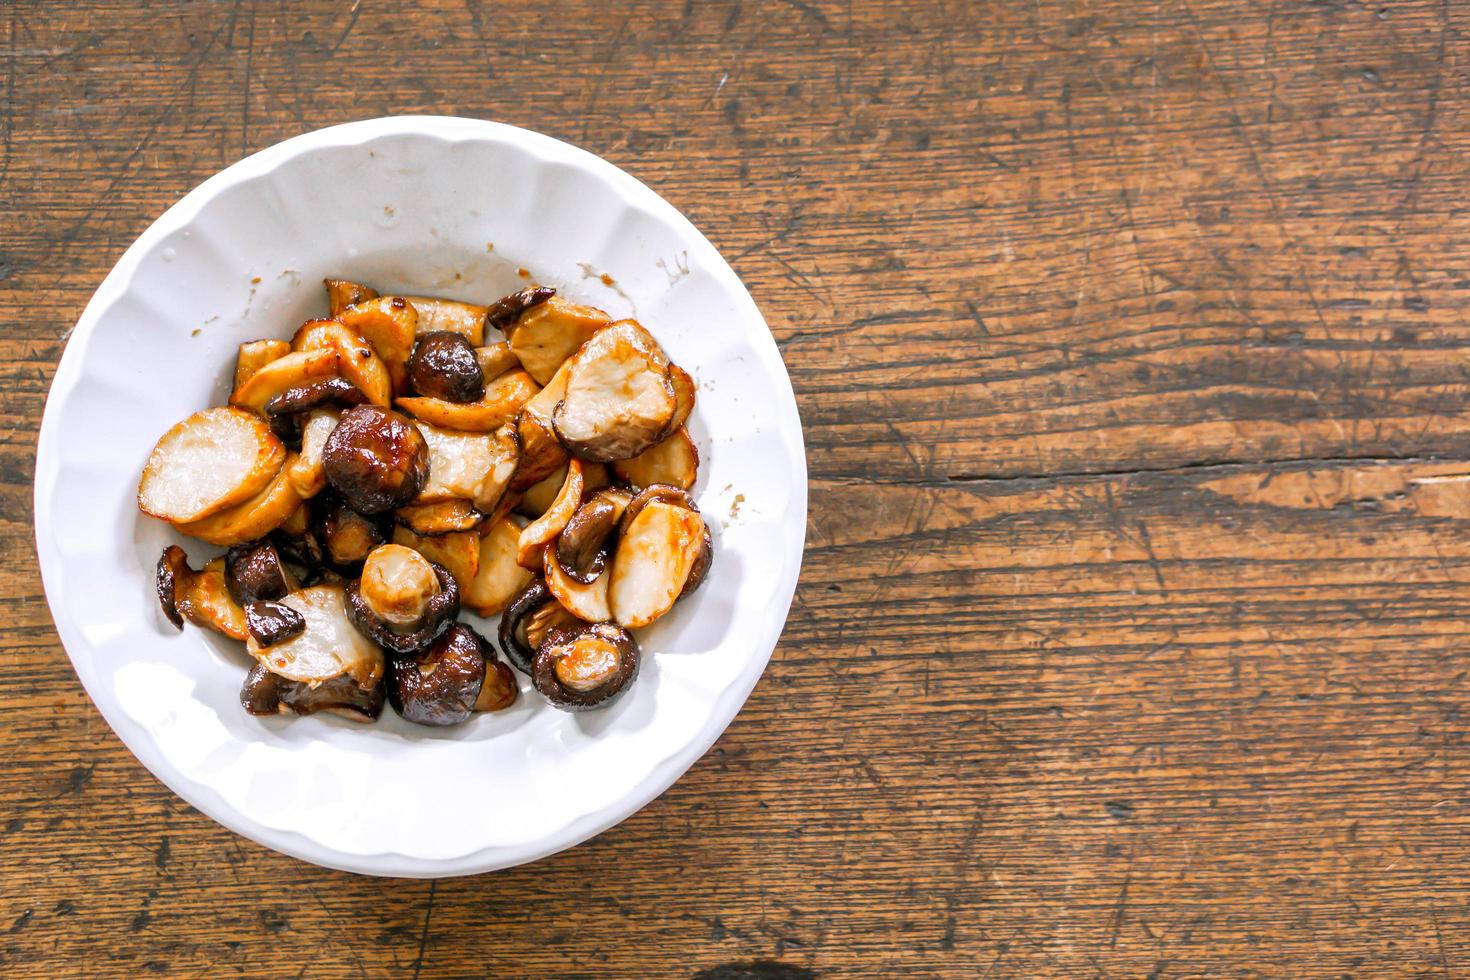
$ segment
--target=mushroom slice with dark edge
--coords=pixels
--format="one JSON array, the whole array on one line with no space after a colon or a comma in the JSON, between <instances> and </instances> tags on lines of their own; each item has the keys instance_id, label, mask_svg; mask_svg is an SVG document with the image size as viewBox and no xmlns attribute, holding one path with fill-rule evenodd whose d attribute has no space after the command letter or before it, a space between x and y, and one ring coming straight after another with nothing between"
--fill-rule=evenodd
<instances>
[{"instance_id":1,"label":"mushroom slice with dark edge","mask_svg":"<svg viewBox=\"0 0 1470 980\"><path fill-rule=\"evenodd\" d=\"M525 371L511 370L490 381L476 401L460 402L425 396L409 396L396 399L395 406L422 422L442 428L465 432L489 432L516 420L524 406L541 390Z\"/></svg>"},{"instance_id":2,"label":"mushroom slice with dark edge","mask_svg":"<svg viewBox=\"0 0 1470 980\"><path fill-rule=\"evenodd\" d=\"M604 328L584 344L569 364L565 396L552 414L556 435L572 455L585 459L604 462L632 458L660 441L677 413L676 393L668 375L669 361L653 337L635 321L623 320Z\"/></svg>"},{"instance_id":3,"label":"mushroom slice with dark edge","mask_svg":"<svg viewBox=\"0 0 1470 980\"><path fill-rule=\"evenodd\" d=\"M475 530L486 519L486 515L476 509L468 500L454 499L434 503L406 505L395 512L395 520L418 535L431 536L454 532Z\"/></svg>"},{"instance_id":4,"label":"mushroom slice with dark edge","mask_svg":"<svg viewBox=\"0 0 1470 980\"><path fill-rule=\"evenodd\" d=\"M511 348L528 372L542 385L548 383L562 364L599 331L611 322L611 318L602 310L569 302L557 297L546 300L523 314L505 331Z\"/></svg>"},{"instance_id":5,"label":"mushroom slice with dark edge","mask_svg":"<svg viewBox=\"0 0 1470 980\"><path fill-rule=\"evenodd\" d=\"M521 449L521 460L511 488L522 491L540 481L566 463L568 454L555 432L552 420L554 411L565 395L570 363L564 365L546 385L523 405L517 418L518 436Z\"/></svg>"},{"instance_id":6,"label":"mushroom slice with dark edge","mask_svg":"<svg viewBox=\"0 0 1470 980\"><path fill-rule=\"evenodd\" d=\"M486 640L470 627L456 622L427 649L413 657L406 657L394 661L388 691L390 703L408 721L427 726L445 726L464 722L475 710L486 675L487 665L494 660L494 652Z\"/></svg>"},{"instance_id":7,"label":"mushroom slice with dark edge","mask_svg":"<svg viewBox=\"0 0 1470 980\"><path fill-rule=\"evenodd\" d=\"M377 298L379 294L369 287L352 281L341 279L328 278L324 280L328 297L329 313L334 318L350 306Z\"/></svg>"},{"instance_id":8,"label":"mushroom slice with dark edge","mask_svg":"<svg viewBox=\"0 0 1470 980\"><path fill-rule=\"evenodd\" d=\"M392 527L385 516L365 516L352 509L334 493L321 495L314 504L313 535L322 548L325 561L342 570L355 569L374 548L387 542Z\"/></svg>"},{"instance_id":9,"label":"mushroom slice with dark edge","mask_svg":"<svg viewBox=\"0 0 1470 980\"><path fill-rule=\"evenodd\" d=\"M568 578L582 584L589 584L601 575L607 560L614 535L624 512L632 499L632 494L625 490L615 488L604 490L592 496L582 504L567 523L556 542L558 564Z\"/></svg>"},{"instance_id":10,"label":"mushroom slice with dark edge","mask_svg":"<svg viewBox=\"0 0 1470 980\"><path fill-rule=\"evenodd\" d=\"M318 408L306 415L301 427L300 450L287 471L288 478L299 495L304 499L308 499L320 493L327 486L323 458L326 441L340 420L340 411L328 408Z\"/></svg>"},{"instance_id":11,"label":"mushroom slice with dark edge","mask_svg":"<svg viewBox=\"0 0 1470 980\"><path fill-rule=\"evenodd\" d=\"M517 561L520 526L510 518L503 518L482 528L478 543L478 563L475 575L462 590L462 603L481 617L490 617L501 613L510 603L533 579L532 572L521 567Z\"/></svg>"},{"instance_id":12,"label":"mushroom slice with dark edge","mask_svg":"<svg viewBox=\"0 0 1470 980\"><path fill-rule=\"evenodd\" d=\"M279 601L300 614L305 622L304 630L287 641L264 647L253 637L247 638L247 652L269 670L289 680L317 685L343 675L350 676L360 687L371 687L382 678L385 667L381 649L354 626L348 615L344 588L337 584L323 584L293 592Z\"/></svg>"},{"instance_id":13,"label":"mushroom slice with dark edge","mask_svg":"<svg viewBox=\"0 0 1470 980\"><path fill-rule=\"evenodd\" d=\"M277 396L289 390L306 386L338 375L338 353L335 347L311 350L295 351L269 362L249 377L247 381L232 393L229 400L229 405L262 413L267 403Z\"/></svg>"},{"instance_id":14,"label":"mushroom slice with dark edge","mask_svg":"<svg viewBox=\"0 0 1470 980\"><path fill-rule=\"evenodd\" d=\"M629 505L623 517L618 546L614 555L608 595L612 619L627 628L638 628L654 622L668 611L683 593L695 569L708 566L710 541L702 518L684 493L675 488L653 486L642 491Z\"/></svg>"},{"instance_id":15,"label":"mushroom slice with dark edge","mask_svg":"<svg viewBox=\"0 0 1470 980\"><path fill-rule=\"evenodd\" d=\"M553 630L581 626L579 619L560 605L543 581L534 581L516 596L501 618L498 634L502 650L513 665L523 673L530 675L537 650Z\"/></svg>"},{"instance_id":16,"label":"mushroom slice with dark edge","mask_svg":"<svg viewBox=\"0 0 1470 980\"><path fill-rule=\"evenodd\" d=\"M492 650L487 645L486 660L486 674L474 707L475 712L496 712L510 707L518 698L519 688L514 674L506 663L498 659L491 659Z\"/></svg>"},{"instance_id":17,"label":"mushroom slice with dark edge","mask_svg":"<svg viewBox=\"0 0 1470 980\"><path fill-rule=\"evenodd\" d=\"M138 506L144 513L178 524L197 521L250 500L270 485L286 461L288 452L263 419L249 412L232 408L212 408L195 414L170 428L157 442L144 467L137 494Z\"/></svg>"},{"instance_id":18,"label":"mushroom slice with dark edge","mask_svg":"<svg viewBox=\"0 0 1470 980\"><path fill-rule=\"evenodd\" d=\"M671 485L687 491L692 488L697 478L699 458L694 442L684 427L680 425L669 437L635 457L611 463L611 467L620 478L636 488L641 488L656 484Z\"/></svg>"},{"instance_id":19,"label":"mushroom slice with dark edge","mask_svg":"<svg viewBox=\"0 0 1470 980\"><path fill-rule=\"evenodd\" d=\"M545 583L560 604L580 619L589 622L604 622L612 619L608 598L610 575L599 574L588 584L573 578L558 560L558 541L553 541L547 544L545 551Z\"/></svg>"},{"instance_id":20,"label":"mushroom slice with dark edge","mask_svg":"<svg viewBox=\"0 0 1470 980\"><path fill-rule=\"evenodd\" d=\"M286 568L276 547L268 540L257 540L230 548L225 557L225 580L228 591L235 602L243 606L258 601L279 599L299 587L296 577Z\"/></svg>"},{"instance_id":21,"label":"mushroom slice with dark edge","mask_svg":"<svg viewBox=\"0 0 1470 980\"><path fill-rule=\"evenodd\" d=\"M365 300L347 307L333 316L369 344L387 368L395 395L407 391L407 363L415 341L419 320L416 308L401 296L380 297Z\"/></svg>"},{"instance_id":22,"label":"mushroom slice with dark edge","mask_svg":"<svg viewBox=\"0 0 1470 980\"><path fill-rule=\"evenodd\" d=\"M597 623L577 629L553 631L542 644L532 664L531 678L534 686L552 705L566 711L582 711L610 705L630 687L639 669L640 655L637 643L626 630L612 623Z\"/></svg>"},{"instance_id":23,"label":"mushroom slice with dark edge","mask_svg":"<svg viewBox=\"0 0 1470 980\"><path fill-rule=\"evenodd\" d=\"M507 373L521 368L519 361L507 342L502 341L492 344L475 348L475 354L487 385ZM539 390L539 384L535 388Z\"/></svg>"},{"instance_id":24,"label":"mushroom slice with dark edge","mask_svg":"<svg viewBox=\"0 0 1470 980\"><path fill-rule=\"evenodd\" d=\"M361 390L340 376L333 376L296 387L286 389L268 400L261 411L269 418L284 415L296 415L326 405L350 406L364 403L367 399Z\"/></svg>"},{"instance_id":25,"label":"mushroom slice with dark edge","mask_svg":"<svg viewBox=\"0 0 1470 980\"><path fill-rule=\"evenodd\" d=\"M181 550L174 547L166 550L160 562L161 569L166 562L172 577L174 605L177 614L197 626L208 629L237 640L245 640L248 634L244 610L234 601L225 583L225 560L221 556L213 559L197 572L190 570ZM164 613L169 614L169 606L164 602ZM161 601L165 598L159 585Z\"/></svg>"},{"instance_id":26,"label":"mushroom slice with dark edge","mask_svg":"<svg viewBox=\"0 0 1470 980\"><path fill-rule=\"evenodd\" d=\"M420 332L408 363L409 383L416 394L455 403L475 402L484 395L485 379L473 346L461 334L450 331L435 331L427 333Z\"/></svg>"},{"instance_id":27,"label":"mushroom slice with dark edge","mask_svg":"<svg viewBox=\"0 0 1470 980\"><path fill-rule=\"evenodd\" d=\"M693 378L679 366L671 363L669 367L668 376L675 393L676 406L674 415L670 420L666 436L672 434L674 430L685 425L694 407L696 399L696 388Z\"/></svg>"},{"instance_id":28,"label":"mushroom slice with dark edge","mask_svg":"<svg viewBox=\"0 0 1470 980\"><path fill-rule=\"evenodd\" d=\"M447 569L430 562L417 552L400 545L389 544L375 549L365 562L361 578L346 584L347 612L354 625L377 644L395 653L407 654L424 648L448 627L460 608L459 587Z\"/></svg>"},{"instance_id":29,"label":"mushroom slice with dark edge","mask_svg":"<svg viewBox=\"0 0 1470 980\"><path fill-rule=\"evenodd\" d=\"M418 428L398 412L371 405L361 405L344 412L323 446L322 456L326 479L343 497L352 509L363 514L381 513L408 503L417 495L430 477L429 449Z\"/></svg>"},{"instance_id":30,"label":"mushroom slice with dark edge","mask_svg":"<svg viewBox=\"0 0 1470 980\"><path fill-rule=\"evenodd\" d=\"M522 531L519 539L517 560L522 567L538 571L542 565L542 547L559 535L582 502L584 487L582 462L575 458L570 461L566 478L557 497L546 511Z\"/></svg>"},{"instance_id":31,"label":"mushroom slice with dark edge","mask_svg":"<svg viewBox=\"0 0 1470 980\"><path fill-rule=\"evenodd\" d=\"M413 502L417 504L456 499L468 500L481 512L493 511L510 486L520 455L514 425L504 425L492 433L465 433L446 430L424 424L419 427L428 449L428 479Z\"/></svg>"},{"instance_id":32,"label":"mushroom slice with dark edge","mask_svg":"<svg viewBox=\"0 0 1470 980\"><path fill-rule=\"evenodd\" d=\"M519 317L528 310L552 298L557 291L552 287L538 285L525 288L502 297L490 306L487 311L487 326L506 332Z\"/></svg>"},{"instance_id":33,"label":"mushroom slice with dark edge","mask_svg":"<svg viewBox=\"0 0 1470 980\"><path fill-rule=\"evenodd\" d=\"M256 715L294 714L303 716L326 711L359 722L372 722L380 716L385 697L384 685L379 682L364 688L349 676L343 675L316 685L290 680L273 673L257 662L250 670L240 692L241 704L248 713Z\"/></svg>"},{"instance_id":34,"label":"mushroom slice with dark edge","mask_svg":"<svg viewBox=\"0 0 1470 980\"><path fill-rule=\"evenodd\" d=\"M261 339L240 344L238 350L232 390L240 388L257 372L267 364L291 352L290 343L275 339Z\"/></svg>"},{"instance_id":35,"label":"mushroom slice with dark edge","mask_svg":"<svg viewBox=\"0 0 1470 980\"><path fill-rule=\"evenodd\" d=\"M356 388L360 394L358 401L367 401L385 407L389 406L393 394L390 375L386 366L370 345L358 334L335 319L320 319L307 322L298 329L291 342L293 350L333 349L338 352L338 371L341 378Z\"/></svg>"},{"instance_id":36,"label":"mushroom slice with dark edge","mask_svg":"<svg viewBox=\"0 0 1470 980\"><path fill-rule=\"evenodd\" d=\"M187 563L187 556L183 549L176 545L170 545L164 549L156 568L155 585L156 594L165 617L179 630L183 629L183 619L178 609L177 600L183 586L187 581L192 572Z\"/></svg>"}]
</instances>

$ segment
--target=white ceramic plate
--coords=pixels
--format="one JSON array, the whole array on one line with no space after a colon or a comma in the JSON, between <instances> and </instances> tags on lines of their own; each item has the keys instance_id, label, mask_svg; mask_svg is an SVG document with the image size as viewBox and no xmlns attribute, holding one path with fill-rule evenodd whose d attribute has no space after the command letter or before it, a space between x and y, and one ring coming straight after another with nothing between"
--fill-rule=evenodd
<instances>
[{"instance_id":1,"label":"white ceramic plate","mask_svg":"<svg viewBox=\"0 0 1470 980\"><path fill-rule=\"evenodd\" d=\"M503 125L448 117L399 117L361 122L309 133L255 154L206 181L163 215L130 247L88 304L63 355L45 408L36 467L36 537L47 596L62 640L92 700L140 761L183 798L226 826L269 847L318 864L361 873L428 877L476 873L530 861L583 841L620 821L656 797L714 743L758 680L782 629L797 579L805 531L806 473L796 402L777 349L752 299L714 247L672 206L609 162L551 138ZM526 683L514 708L445 730L409 726L388 709L377 725L363 726L331 717L258 719L240 709L237 693L249 662L239 645L191 627L180 635L163 620L151 591L155 564L164 545L181 542L195 564L217 552L139 514L134 503L139 470L156 438L179 418L226 399L238 342L259 337L287 338L304 319L326 313L321 278L341 275L379 287L487 301L525 284L521 269L570 297L642 321L700 385L691 426L703 463L695 496L714 533L715 559L706 585L640 637L646 660L634 688L609 710L572 716L549 707Z\"/></svg>"}]
</instances>

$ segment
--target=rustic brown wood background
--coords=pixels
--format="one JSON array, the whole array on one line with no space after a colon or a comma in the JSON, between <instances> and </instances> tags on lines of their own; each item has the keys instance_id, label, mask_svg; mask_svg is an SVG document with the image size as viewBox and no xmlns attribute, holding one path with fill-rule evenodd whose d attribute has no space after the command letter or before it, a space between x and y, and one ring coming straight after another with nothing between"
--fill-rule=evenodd
<instances>
[{"instance_id":1,"label":"rustic brown wood background","mask_svg":"<svg viewBox=\"0 0 1470 980\"><path fill-rule=\"evenodd\" d=\"M1470 680L1470 225L1469 8L1443 0L990 0L640 0L636 2L3 2L0 128L0 582L0 976L657 977L1459 975L1470 973ZM307 129L356 118L417 111L466 114L529 126L593 149L650 183L705 230L749 284L786 356L807 430L812 497L805 571L783 642L749 704L711 753L659 801L598 840L527 868L439 883L364 879L305 866L231 835L174 797L137 764L88 703L54 635L35 569L30 504L34 434L66 331L123 248L181 193L241 155Z\"/></svg>"}]
</instances>

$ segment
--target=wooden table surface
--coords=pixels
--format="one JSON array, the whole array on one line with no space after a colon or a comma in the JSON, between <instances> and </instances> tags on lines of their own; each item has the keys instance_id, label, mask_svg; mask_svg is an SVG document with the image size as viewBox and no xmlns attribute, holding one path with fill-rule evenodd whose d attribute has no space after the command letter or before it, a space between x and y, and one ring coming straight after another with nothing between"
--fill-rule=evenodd
<instances>
[{"instance_id":1,"label":"wooden table surface","mask_svg":"<svg viewBox=\"0 0 1470 980\"><path fill-rule=\"evenodd\" d=\"M1470 973L1470 711L1470 440L1469 9L1443 0L1071 0L404 2L7 2L0 5L0 311L0 610L0 976L567 977L1400 976ZM760 686L715 748L660 800L591 843L525 868L440 882L367 879L316 869L237 838L179 800L137 764L89 703L56 640L35 569L30 502L36 425L68 328L124 247L185 190L244 154L310 128L380 114L425 112L501 119L584 145L642 178L693 219L744 277L778 339L799 398L809 451L811 506L804 574L784 637Z\"/></svg>"}]
</instances>

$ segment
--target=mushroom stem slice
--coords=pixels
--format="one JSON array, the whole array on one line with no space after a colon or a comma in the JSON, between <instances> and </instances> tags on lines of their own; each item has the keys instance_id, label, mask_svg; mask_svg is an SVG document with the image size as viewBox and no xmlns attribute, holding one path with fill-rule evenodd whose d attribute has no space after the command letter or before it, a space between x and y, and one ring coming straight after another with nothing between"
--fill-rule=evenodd
<instances>
[{"instance_id":1,"label":"mushroom stem slice","mask_svg":"<svg viewBox=\"0 0 1470 980\"><path fill-rule=\"evenodd\" d=\"M521 531L519 525L506 517L486 526L479 539L478 569L473 579L463 590L463 603L479 615L487 618L501 613L510 603L532 580L532 573L518 565L518 542Z\"/></svg>"},{"instance_id":2,"label":"mushroom stem slice","mask_svg":"<svg viewBox=\"0 0 1470 980\"><path fill-rule=\"evenodd\" d=\"M382 651L352 624L346 608L344 587L338 584L323 584L300 590L284 597L280 603L297 611L305 620L305 629L298 635L282 643L264 648L253 636L247 640L247 652L267 669L288 679L314 685L345 675L351 677L360 687L368 688L378 683L385 669Z\"/></svg>"},{"instance_id":3,"label":"mushroom stem slice","mask_svg":"<svg viewBox=\"0 0 1470 980\"><path fill-rule=\"evenodd\" d=\"M387 368L394 393L405 393L408 389L406 366L414 344L420 316L414 306L402 297L392 296L368 299L341 310L335 317L369 344Z\"/></svg>"},{"instance_id":4,"label":"mushroom stem slice","mask_svg":"<svg viewBox=\"0 0 1470 980\"><path fill-rule=\"evenodd\" d=\"M249 634L245 612L231 597L225 581L225 558L217 557L209 562L198 572L191 574L177 601L178 610L184 617L197 626L215 631L236 640L245 640Z\"/></svg>"},{"instance_id":5,"label":"mushroom stem slice","mask_svg":"<svg viewBox=\"0 0 1470 980\"><path fill-rule=\"evenodd\" d=\"M566 570L558 559L557 541L547 543L545 550L545 580L548 587L559 603L577 617L587 622L605 622L612 619L608 598L610 575L599 575L589 583L584 583L573 578Z\"/></svg>"},{"instance_id":6,"label":"mushroom stem slice","mask_svg":"<svg viewBox=\"0 0 1470 980\"><path fill-rule=\"evenodd\" d=\"M528 309L506 331L510 346L528 372L542 385L548 383L562 364L600 330L611 322L611 318L602 310L569 302L559 297L550 297Z\"/></svg>"},{"instance_id":7,"label":"mushroom stem slice","mask_svg":"<svg viewBox=\"0 0 1470 980\"><path fill-rule=\"evenodd\" d=\"M300 388L338 375L338 352L334 347L294 351L268 363L253 374L231 394L229 405L261 413L272 399L291 389Z\"/></svg>"},{"instance_id":8,"label":"mushroom stem slice","mask_svg":"<svg viewBox=\"0 0 1470 980\"><path fill-rule=\"evenodd\" d=\"M625 515L623 533L614 557L609 588L609 604L613 620L631 629L649 625L667 612L683 592L705 545L705 525L697 511L660 500L654 500L641 507L631 520Z\"/></svg>"},{"instance_id":9,"label":"mushroom stem slice","mask_svg":"<svg viewBox=\"0 0 1470 980\"><path fill-rule=\"evenodd\" d=\"M538 570L543 566L542 547L560 534L581 503L584 489L583 471L581 461L574 458L569 463L567 476L558 495L549 508L540 517L521 532L518 545L518 562L524 568Z\"/></svg>"},{"instance_id":10,"label":"mushroom stem slice","mask_svg":"<svg viewBox=\"0 0 1470 980\"><path fill-rule=\"evenodd\" d=\"M142 512L177 524L197 521L250 500L270 485L287 459L287 450L263 419L243 410L220 407L199 412L173 426L159 440L149 456L140 481L137 499Z\"/></svg>"},{"instance_id":11,"label":"mushroom stem slice","mask_svg":"<svg viewBox=\"0 0 1470 980\"><path fill-rule=\"evenodd\" d=\"M583 345L569 364L565 395L553 414L553 424L559 439L572 455L592 461L609 462L635 456L662 440L676 416L679 402L668 372L669 361L653 337L634 320L623 320L604 328Z\"/></svg>"},{"instance_id":12,"label":"mushroom stem slice","mask_svg":"<svg viewBox=\"0 0 1470 980\"><path fill-rule=\"evenodd\" d=\"M461 335L473 346L483 345L488 308L484 306L440 298L417 296L405 296L406 300L414 307L418 315L418 333L451 332Z\"/></svg>"},{"instance_id":13,"label":"mushroom stem slice","mask_svg":"<svg viewBox=\"0 0 1470 980\"><path fill-rule=\"evenodd\" d=\"M456 402L433 397L417 395L398 398L394 403L398 408L424 423L452 430L476 433L489 432L516 420L524 405L541 390L525 371L513 370L487 382L483 395L475 401Z\"/></svg>"},{"instance_id":14,"label":"mushroom stem slice","mask_svg":"<svg viewBox=\"0 0 1470 980\"><path fill-rule=\"evenodd\" d=\"M673 485L683 490L690 490L697 480L699 457L697 449L687 430L680 425L664 440L631 459L617 461L611 464L613 471L630 485L640 489L655 484Z\"/></svg>"},{"instance_id":15,"label":"mushroom stem slice","mask_svg":"<svg viewBox=\"0 0 1470 980\"><path fill-rule=\"evenodd\" d=\"M302 498L289 478L289 471L294 454L290 454L285 466L280 469L272 482L253 498L197 521L174 524L181 533L221 546L233 546L264 537L291 517L301 503Z\"/></svg>"},{"instance_id":16,"label":"mushroom stem slice","mask_svg":"<svg viewBox=\"0 0 1470 980\"><path fill-rule=\"evenodd\" d=\"M335 318L348 307L378 297L378 293L370 287L344 279L328 278L324 280L328 296L329 314Z\"/></svg>"},{"instance_id":17,"label":"mushroom stem slice","mask_svg":"<svg viewBox=\"0 0 1470 980\"><path fill-rule=\"evenodd\" d=\"M267 364L291 352L290 343L276 339L263 339L243 343L239 346L232 390L240 388L256 373Z\"/></svg>"}]
</instances>

